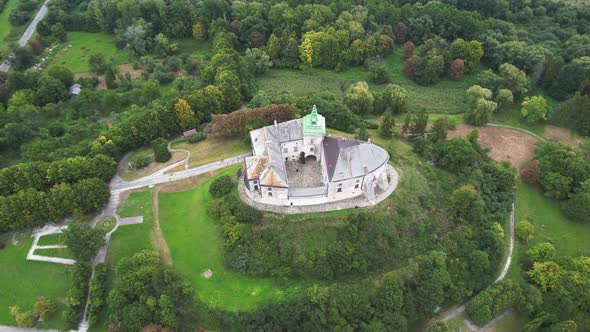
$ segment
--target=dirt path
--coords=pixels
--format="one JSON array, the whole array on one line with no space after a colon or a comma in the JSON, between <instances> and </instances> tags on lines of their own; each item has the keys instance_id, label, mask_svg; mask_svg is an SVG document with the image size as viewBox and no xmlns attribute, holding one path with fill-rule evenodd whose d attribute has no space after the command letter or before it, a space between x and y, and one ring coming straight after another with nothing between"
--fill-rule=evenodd
<instances>
[{"instance_id":1,"label":"dirt path","mask_svg":"<svg viewBox=\"0 0 590 332\"><path fill-rule=\"evenodd\" d=\"M151 240L152 244L159 254L163 262L168 265L172 265L172 260L169 248L163 235L159 222L159 207L158 192L156 189L153 193L153 204L154 222L154 226L151 233Z\"/></svg>"}]
</instances>

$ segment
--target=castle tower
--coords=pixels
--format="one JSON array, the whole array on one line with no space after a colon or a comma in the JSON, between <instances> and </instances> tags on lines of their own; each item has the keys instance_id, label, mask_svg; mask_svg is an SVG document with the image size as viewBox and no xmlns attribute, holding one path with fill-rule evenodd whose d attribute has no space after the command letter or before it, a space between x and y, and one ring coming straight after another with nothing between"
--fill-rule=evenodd
<instances>
[{"instance_id":1,"label":"castle tower","mask_svg":"<svg viewBox=\"0 0 590 332\"><path fill-rule=\"evenodd\" d=\"M314 155L319 162L321 156L321 149L323 138L326 134L325 119L322 115L318 114L317 110L316 105L313 105L312 112L304 117L303 118L303 150L307 156Z\"/></svg>"}]
</instances>

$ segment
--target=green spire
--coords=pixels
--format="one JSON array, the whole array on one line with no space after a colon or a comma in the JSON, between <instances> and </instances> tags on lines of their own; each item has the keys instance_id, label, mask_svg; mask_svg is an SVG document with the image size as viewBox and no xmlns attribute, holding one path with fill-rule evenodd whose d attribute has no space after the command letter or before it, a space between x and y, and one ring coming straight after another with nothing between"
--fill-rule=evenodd
<instances>
[{"instance_id":1,"label":"green spire","mask_svg":"<svg viewBox=\"0 0 590 332\"><path fill-rule=\"evenodd\" d=\"M316 105L313 105L312 112L303 118L303 135L325 135L326 131L325 126L325 119L322 115L318 114L317 110Z\"/></svg>"}]
</instances>

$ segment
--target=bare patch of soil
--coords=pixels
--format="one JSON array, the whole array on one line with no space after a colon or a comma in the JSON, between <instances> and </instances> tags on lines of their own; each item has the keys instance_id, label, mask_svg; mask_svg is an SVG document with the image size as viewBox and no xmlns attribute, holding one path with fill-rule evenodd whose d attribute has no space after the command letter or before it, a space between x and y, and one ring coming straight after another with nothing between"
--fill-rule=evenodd
<instances>
[{"instance_id":1,"label":"bare patch of soil","mask_svg":"<svg viewBox=\"0 0 590 332\"><path fill-rule=\"evenodd\" d=\"M154 224L150 238L153 246L157 251L160 255L163 262L168 265L172 265L172 260L169 248L163 235L159 222L159 212L158 191L154 191L153 196L152 194L153 200Z\"/></svg>"},{"instance_id":2,"label":"bare patch of soil","mask_svg":"<svg viewBox=\"0 0 590 332\"><path fill-rule=\"evenodd\" d=\"M458 125L456 129L449 132L448 138L460 137L464 137L474 129L479 130L479 140L481 145L486 148L491 148L490 157L497 161L509 161L514 167L519 168L524 167L528 161L532 160L534 153L535 147L538 141L537 139L527 134L511 129L495 127L476 127L468 125Z\"/></svg>"},{"instance_id":3,"label":"bare patch of soil","mask_svg":"<svg viewBox=\"0 0 590 332\"><path fill-rule=\"evenodd\" d=\"M213 274L211 269L208 269L208 270L202 273L203 277L205 277L207 279L211 278Z\"/></svg>"},{"instance_id":4,"label":"bare patch of soil","mask_svg":"<svg viewBox=\"0 0 590 332\"><path fill-rule=\"evenodd\" d=\"M572 147L578 147L583 141L582 137L579 136L570 130L566 128L557 127L552 125L546 125L546 131L544 137L549 140L560 143L568 145Z\"/></svg>"}]
</instances>

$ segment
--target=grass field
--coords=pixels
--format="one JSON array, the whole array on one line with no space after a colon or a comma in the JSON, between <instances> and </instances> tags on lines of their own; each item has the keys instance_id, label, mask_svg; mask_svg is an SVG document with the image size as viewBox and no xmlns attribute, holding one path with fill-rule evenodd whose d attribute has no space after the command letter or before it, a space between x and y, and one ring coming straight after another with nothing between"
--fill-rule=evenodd
<instances>
[{"instance_id":1,"label":"grass field","mask_svg":"<svg viewBox=\"0 0 590 332\"><path fill-rule=\"evenodd\" d=\"M300 293L302 289L300 284L284 282L266 278L256 278L230 271L225 268L219 225L207 214L207 207L211 197L208 191L211 178L195 189L183 192L159 194L159 222L170 250L174 267L191 280L195 286L196 292L202 300L213 306L233 311L247 310L271 300L279 301ZM206 279L201 273L211 269L213 274L210 279ZM233 174L237 167L232 167L219 174Z\"/></svg>"},{"instance_id":2,"label":"grass field","mask_svg":"<svg viewBox=\"0 0 590 332\"><path fill-rule=\"evenodd\" d=\"M0 15L0 48L5 46L5 39L10 33L12 27L9 22L9 18L10 12L18 6L18 0L9 0L4 9Z\"/></svg>"},{"instance_id":3,"label":"grass field","mask_svg":"<svg viewBox=\"0 0 590 332\"><path fill-rule=\"evenodd\" d=\"M173 143L171 148L178 149L183 149L190 152L189 163L189 168L195 167L230 157L250 151L249 145L245 143L243 138L231 138L209 137L205 140L197 143L191 144L184 140ZM213 151L216 153L211 153Z\"/></svg>"},{"instance_id":4,"label":"grass field","mask_svg":"<svg viewBox=\"0 0 590 332\"><path fill-rule=\"evenodd\" d=\"M16 325L9 313L8 306L17 305L23 310L31 310L38 297L42 296L54 299L58 302L58 311L52 319L46 322L39 323L37 327L48 328L64 328L65 324L62 318L62 312L65 306L60 302L66 294L69 288L70 278L68 268L63 265L50 263L26 261L26 255L32 244L32 238L25 238L19 240L17 245L7 243L6 248L0 250L0 265L2 269L0 276L0 324Z\"/></svg>"},{"instance_id":5,"label":"grass field","mask_svg":"<svg viewBox=\"0 0 590 332\"><path fill-rule=\"evenodd\" d=\"M464 79L456 81L444 79L432 86L420 86L410 80L402 74L403 63L402 50L399 46L393 53L384 60L389 70L392 83L400 85L408 91L408 107L410 111L423 107L433 113L460 113L464 111L464 97L466 89L477 82L477 75L467 75ZM302 96L309 92L324 91L332 92L342 97L347 86L358 81L368 81L368 71L363 67L358 66L339 72L313 68L304 70L284 69L273 69L264 76L258 79L258 89L278 91L286 90L298 97ZM370 83L371 91L381 91L386 85L377 85Z\"/></svg>"},{"instance_id":6,"label":"grass field","mask_svg":"<svg viewBox=\"0 0 590 332\"><path fill-rule=\"evenodd\" d=\"M153 224L152 193L148 191L131 193L128 198L117 211L122 218L143 215L143 223L140 224L119 226L116 231L112 234L106 261L114 267L121 259L129 257L138 252L145 249L153 249L150 240L150 235Z\"/></svg>"},{"instance_id":7,"label":"grass field","mask_svg":"<svg viewBox=\"0 0 590 332\"><path fill-rule=\"evenodd\" d=\"M531 220L535 227L535 232L534 237L530 242L525 244L517 242L514 255L514 260L509 271L509 277L516 279L520 277L519 257L523 255L528 248L539 242L550 242L556 247L556 256L569 256L590 255L590 225L579 223L574 223L565 216L556 201L545 197L542 193L541 189L518 181L517 186L516 222L523 220Z\"/></svg>"},{"instance_id":8,"label":"grass field","mask_svg":"<svg viewBox=\"0 0 590 332\"><path fill-rule=\"evenodd\" d=\"M63 244L63 235L64 234L60 233L59 234L55 234L45 235L39 238L38 245L56 245Z\"/></svg>"},{"instance_id":9,"label":"grass field","mask_svg":"<svg viewBox=\"0 0 590 332\"><path fill-rule=\"evenodd\" d=\"M36 249L34 253L36 255L37 255L62 258L70 259L74 259L73 255L72 254L68 248L52 248L50 249Z\"/></svg>"},{"instance_id":10,"label":"grass field","mask_svg":"<svg viewBox=\"0 0 590 332\"><path fill-rule=\"evenodd\" d=\"M118 49L115 45L114 37L103 33L77 32L68 32L68 40L63 47L55 56L51 61L48 67L52 65L60 65L68 68L75 73L87 72L91 71L88 61L91 54L96 53L103 53L107 62L113 57L116 64L119 65L126 63L129 55L123 50Z\"/></svg>"}]
</instances>

